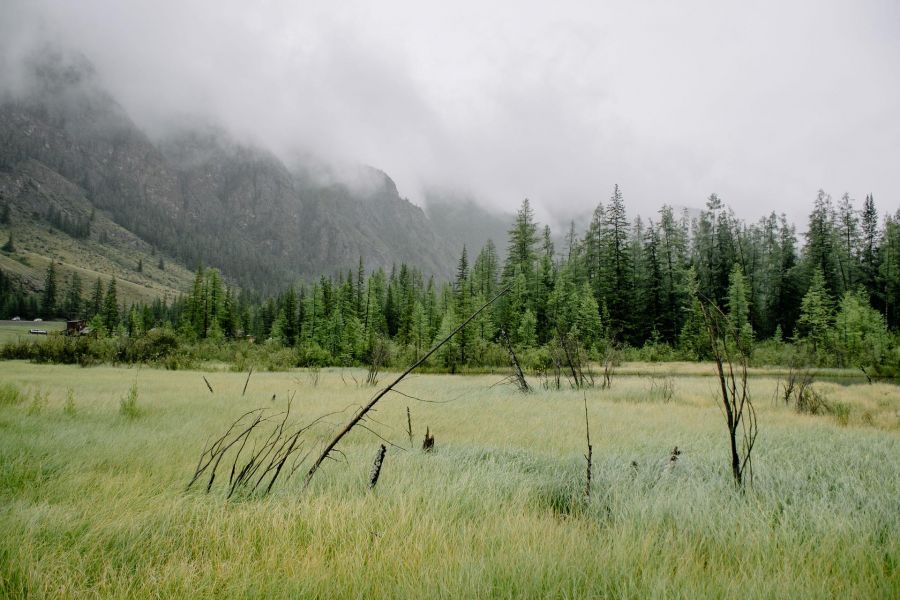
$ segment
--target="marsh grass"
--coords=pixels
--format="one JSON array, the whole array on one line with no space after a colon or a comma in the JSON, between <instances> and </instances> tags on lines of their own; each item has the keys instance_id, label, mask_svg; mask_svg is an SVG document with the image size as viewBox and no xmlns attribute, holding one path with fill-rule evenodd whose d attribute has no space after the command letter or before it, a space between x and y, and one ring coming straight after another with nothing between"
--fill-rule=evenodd
<instances>
[{"instance_id":1,"label":"marsh grass","mask_svg":"<svg viewBox=\"0 0 900 600\"><path fill-rule=\"evenodd\" d=\"M119 413L129 419L135 419L141 415L141 411L138 405L138 401L139 393L137 383L137 379L135 378L130 387L128 393L120 400Z\"/></svg>"},{"instance_id":2,"label":"marsh grass","mask_svg":"<svg viewBox=\"0 0 900 600\"><path fill-rule=\"evenodd\" d=\"M504 386L490 387L500 376L414 375L401 386L403 392L434 401L411 406L422 432L427 424L439 440L432 452L391 450L374 494L367 489L373 457L381 442L366 431L354 431L340 446L347 458L327 464L304 494L300 477L285 481L264 499L225 500L223 493L183 492L204 442L247 410L272 403L283 410L289 391L296 390L295 411L307 418L342 409L311 441L321 445L372 392L343 382L337 370L323 369L315 383L301 373L256 373L246 397L241 397L245 373L205 373L216 392L211 395L197 372L141 371L141 400L154 406L126 428L117 412L122 389L134 381L134 370L2 363L3 383L50 391L50 409L29 418L27 402L0 404L0 597L363 597L367 598L586 597L897 597L900 590L900 441L897 424L900 397L897 386L820 384L831 400L850 406L846 427L831 416L801 415L783 404L761 403L754 487L736 493L728 470L722 416L714 401L715 381L705 376L680 376L672 402L649 398L647 377L618 376L612 389L540 391L525 397ZM388 396L375 415L380 433L395 443L407 440L407 397ZM594 466L591 498L584 496L584 394L589 410ZM759 398L773 396L778 379L760 376L750 382ZM59 418L69 387L78 398L78 419ZM680 452L675 468L668 468L675 445Z\"/></svg>"},{"instance_id":3,"label":"marsh grass","mask_svg":"<svg viewBox=\"0 0 900 600\"><path fill-rule=\"evenodd\" d=\"M67 388L66 393L66 398L65 402L63 406L63 412L66 416L71 417L76 416L77 412L75 401L75 394L73 388Z\"/></svg>"},{"instance_id":4,"label":"marsh grass","mask_svg":"<svg viewBox=\"0 0 900 600\"><path fill-rule=\"evenodd\" d=\"M30 416L40 415L42 411L46 408L49 403L49 392L36 387L32 393L31 400L28 406L27 413Z\"/></svg>"},{"instance_id":5,"label":"marsh grass","mask_svg":"<svg viewBox=\"0 0 900 600\"><path fill-rule=\"evenodd\" d=\"M0 407L15 405L21 402L23 398L20 389L15 384L8 382L0 383Z\"/></svg>"}]
</instances>

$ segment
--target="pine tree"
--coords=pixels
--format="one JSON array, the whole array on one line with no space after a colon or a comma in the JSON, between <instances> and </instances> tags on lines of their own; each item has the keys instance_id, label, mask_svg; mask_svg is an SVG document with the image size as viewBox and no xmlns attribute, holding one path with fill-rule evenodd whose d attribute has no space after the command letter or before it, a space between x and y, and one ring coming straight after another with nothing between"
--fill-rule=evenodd
<instances>
[{"instance_id":1,"label":"pine tree","mask_svg":"<svg viewBox=\"0 0 900 600\"><path fill-rule=\"evenodd\" d=\"M610 325L614 333L618 332L627 339L631 336L632 325L630 318L633 306L632 260L629 245L629 227L623 198L618 185L616 185L606 213L607 232L606 249L610 287L606 302L610 315Z\"/></svg>"},{"instance_id":2,"label":"pine tree","mask_svg":"<svg viewBox=\"0 0 900 600\"><path fill-rule=\"evenodd\" d=\"M861 220L860 256L861 280L863 285L868 292L872 300L877 302L876 290L879 267L879 245L878 216L874 202L874 198L871 194L866 196L862 212Z\"/></svg>"},{"instance_id":3,"label":"pine tree","mask_svg":"<svg viewBox=\"0 0 900 600\"><path fill-rule=\"evenodd\" d=\"M454 288L455 312L461 320L466 318L472 313L471 296L471 289L466 248L464 244L458 265ZM457 335L457 345L459 352L459 364L464 365L468 363L474 340L474 331L472 326L465 326Z\"/></svg>"},{"instance_id":4,"label":"pine tree","mask_svg":"<svg viewBox=\"0 0 900 600\"><path fill-rule=\"evenodd\" d=\"M64 309L67 318L72 319L76 319L81 315L82 309L82 286L80 276L74 271L71 276L69 287L65 296Z\"/></svg>"},{"instance_id":5,"label":"pine tree","mask_svg":"<svg viewBox=\"0 0 900 600\"><path fill-rule=\"evenodd\" d=\"M842 291L841 279L837 271L835 256L834 212L831 197L820 189L810 216L808 228L806 233L805 260L808 273L812 274L817 269L821 270L825 283L826 289L832 298L837 297Z\"/></svg>"},{"instance_id":6,"label":"pine tree","mask_svg":"<svg viewBox=\"0 0 900 600\"><path fill-rule=\"evenodd\" d=\"M41 309L46 317L51 317L56 316L57 304L57 288L55 262L51 261L46 272L41 303Z\"/></svg>"},{"instance_id":7,"label":"pine tree","mask_svg":"<svg viewBox=\"0 0 900 600\"><path fill-rule=\"evenodd\" d=\"M116 279L112 278L108 285L106 295L103 304L102 315L103 325L109 333L114 333L118 326L120 320L120 316L117 297Z\"/></svg>"},{"instance_id":8,"label":"pine tree","mask_svg":"<svg viewBox=\"0 0 900 600\"><path fill-rule=\"evenodd\" d=\"M92 318L95 316L100 314L103 308L103 302L104 294L103 285L101 279L98 277L95 283L89 306L89 312L88 316Z\"/></svg>"},{"instance_id":9,"label":"pine tree","mask_svg":"<svg viewBox=\"0 0 900 600\"><path fill-rule=\"evenodd\" d=\"M752 347L753 333L750 323L750 313L749 292L747 280L740 265L735 263L730 275L728 293L728 313L729 323L740 344L740 348L748 355Z\"/></svg>"},{"instance_id":10,"label":"pine tree","mask_svg":"<svg viewBox=\"0 0 900 600\"><path fill-rule=\"evenodd\" d=\"M835 253L839 272L841 279L841 290L849 290L853 288L858 280L860 267L859 260L859 219L848 194L844 194L838 205L835 227L838 240Z\"/></svg>"},{"instance_id":11,"label":"pine tree","mask_svg":"<svg viewBox=\"0 0 900 600\"><path fill-rule=\"evenodd\" d=\"M283 324L281 332L283 343L287 346L293 346L296 344L299 332L298 315L297 302L296 293L293 286L289 286L284 298L282 306Z\"/></svg>"},{"instance_id":12,"label":"pine tree","mask_svg":"<svg viewBox=\"0 0 900 600\"><path fill-rule=\"evenodd\" d=\"M816 267L814 271L810 286L801 303L800 316L797 323L798 333L804 339L810 342L814 353L826 349L831 329L832 319L832 303L827 289L824 275L821 268Z\"/></svg>"}]
</instances>

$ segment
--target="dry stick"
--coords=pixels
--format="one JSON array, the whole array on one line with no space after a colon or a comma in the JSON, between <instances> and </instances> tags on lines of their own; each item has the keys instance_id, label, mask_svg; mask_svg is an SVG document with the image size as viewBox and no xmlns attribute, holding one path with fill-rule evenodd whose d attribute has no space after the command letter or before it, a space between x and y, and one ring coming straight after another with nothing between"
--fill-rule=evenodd
<instances>
[{"instance_id":1,"label":"dry stick","mask_svg":"<svg viewBox=\"0 0 900 600\"><path fill-rule=\"evenodd\" d=\"M592 447L590 439L589 423L587 403L585 393L584 398L585 416L586 430L587 452L585 456L587 463L586 480L585 497L590 498L591 491L592 471Z\"/></svg>"},{"instance_id":2,"label":"dry stick","mask_svg":"<svg viewBox=\"0 0 900 600\"><path fill-rule=\"evenodd\" d=\"M872 384L872 380L868 373L866 371L863 365L859 365L859 368L867 379L868 384Z\"/></svg>"},{"instance_id":3,"label":"dry stick","mask_svg":"<svg viewBox=\"0 0 900 600\"><path fill-rule=\"evenodd\" d=\"M376 394L347 424L327 445L308 471L304 482L303 489L307 487L312 478L324 461L339 442L374 406L384 396L396 385L400 383L405 377L422 364L433 354L500 297L508 292L510 288L506 287L482 306L421 358L411 365L391 383Z\"/></svg>"},{"instance_id":4,"label":"dry stick","mask_svg":"<svg viewBox=\"0 0 900 600\"><path fill-rule=\"evenodd\" d=\"M378 481L386 452L386 445L381 444L375 458L369 478L369 488L373 489Z\"/></svg>"},{"instance_id":5,"label":"dry stick","mask_svg":"<svg viewBox=\"0 0 900 600\"><path fill-rule=\"evenodd\" d=\"M210 383L205 376L202 376L203 379L210 392L210 393L214 393L213 389Z\"/></svg>"},{"instance_id":6,"label":"dry stick","mask_svg":"<svg viewBox=\"0 0 900 600\"><path fill-rule=\"evenodd\" d=\"M407 430L410 446L411 448L413 445L413 435L411 423L411 414L409 406L406 407L407 419Z\"/></svg>"},{"instance_id":7,"label":"dry stick","mask_svg":"<svg viewBox=\"0 0 900 600\"><path fill-rule=\"evenodd\" d=\"M252 365L249 369L247 378L244 385L242 393L242 397L245 395L248 384L253 371Z\"/></svg>"},{"instance_id":8,"label":"dry stick","mask_svg":"<svg viewBox=\"0 0 900 600\"><path fill-rule=\"evenodd\" d=\"M516 382L516 386L521 392L525 393L530 392L530 389L519 362L508 337L505 330L501 330L501 334L514 369L514 379Z\"/></svg>"}]
</instances>

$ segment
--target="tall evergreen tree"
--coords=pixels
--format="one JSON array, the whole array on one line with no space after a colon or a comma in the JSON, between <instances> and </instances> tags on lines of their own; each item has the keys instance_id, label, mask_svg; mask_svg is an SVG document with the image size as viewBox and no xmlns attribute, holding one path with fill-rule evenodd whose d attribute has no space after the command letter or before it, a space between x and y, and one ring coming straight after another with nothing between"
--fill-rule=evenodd
<instances>
[{"instance_id":1,"label":"tall evergreen tree","mask_svg":"<svg viewBox=\"0 0 900 600\"><path fill-rule=\"evenodd\" d=\"M109 333L114 333L116 330L120 321L120 316L117 295L116 279L112 278L109 283L103 305L102 316L104 326Z\"/></svg>"},{"instance_id":2,"label":"tall evergreen tree","mask_svg":"<svg viewBox=\"0 0 900 600\"><path fill-rule=\"evenodd\" d=\"M48 267L45 275L44 286L41 302L41 308L44 314L48 317L56 316L57 308L57 296L58 294L57 285L55 264L52 260Z\"/></svg>"}]
</instances>

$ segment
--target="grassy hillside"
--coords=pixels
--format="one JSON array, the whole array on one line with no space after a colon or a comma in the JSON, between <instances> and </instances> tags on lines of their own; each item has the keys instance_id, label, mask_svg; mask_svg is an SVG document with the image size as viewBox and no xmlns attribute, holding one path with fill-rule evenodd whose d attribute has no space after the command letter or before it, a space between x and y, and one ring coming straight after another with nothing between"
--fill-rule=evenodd
<instances>
[{"instance_id":1,"label":"grassy hillside","mask_svg":"<svg viewBox=\"0 0 900 600\"><path fill-rule=\"evenodd\" d=\"M150 301L156 298L173 297L188 290L193 280L192 273L168 257L157 252L147 243L114 222L102 211L95 210L87 199L66 180L35 160L21 166L16 177L0 173L0 191L10 208L10 224L0 225L0 246L12 235L15 252L0 252L0 269L22 281L33 292L42 289L47 268L51 260L56 262L60 289L64 290L71 274L77 273L82 281L84 295L88 296L98 276L105 284L114 276L117 281L120 302ZM72 219L89 219L93 213L89 237L77 238L50 224L46 217L51 207ZM159 268L160 257L163 261L163 269ZM142 261L142 269L138 272L138 263Z\"/></svg>"},{"instance_id":2,"label":"grassy hillside","mask_svg":"<svg viewBox=\"0 0 900 600\"><path fill-rule=\"evenodd\" d=\"M305 492L301 490L301 471L263 499L225 500L218 481L211 495L185 488L204 443L244 412L261 405L282 411L291 390L298 421L338 411L310 435L306 448L316 449L373 390L354 385L347 371L254 373L244 397L245 374L207 371L211 394L198 372L46 366L7 362L0 371L23 395L0 405L0 596L121 597L535 598L564 597L890 598L900 594L900 478L896 467L900 453L897 421L900 397L897 386L821 384L821 392L869 419L804 416L771 401L777 380L763 376L752 379L761 431L754 460L755 484L743 494L735 491L728 468L723 416L714 402L715 382L708 377L678 376L673 401L663 402L646 376L616 377L610 390L539 392L524 397L496 383L499 376L415 376L401 385L404 392L431 402L389 395L369 425L400 447L389 447L378 485L370 491L366 484L379 439L361 429L350 435ZM584 499L584 396L589 406L595 479L590 499ZM119 406L134 383L138 416L123 414ZM434 453L417 449L427 426L437 439ZM411 408L414 444L406 438L406 406ZM676 444L682 452L673 466L668 457Z\"/></svg>"}]
</instances>

